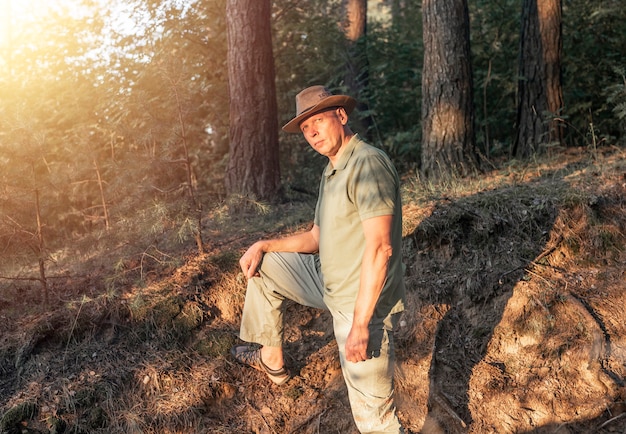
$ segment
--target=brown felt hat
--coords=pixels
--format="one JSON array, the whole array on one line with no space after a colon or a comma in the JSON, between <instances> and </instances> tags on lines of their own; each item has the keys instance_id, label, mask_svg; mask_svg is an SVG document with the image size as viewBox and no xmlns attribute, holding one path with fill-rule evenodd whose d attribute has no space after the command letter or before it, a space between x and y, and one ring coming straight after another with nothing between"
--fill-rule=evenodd
<instances>
[{"instance_id":1,"label":"brown felt hat","mask_svg":"<svg viewBox=\"0 0 626 434\"><path fill-rule=\"evenodd\" d=\"M299 124L306 118L327 108L334 107L343 107L348 115L353 111L357 103L355 99L349 96L343 95L333 95L326 87L319 85L315 85L305 89L296 95L296 116L282 127L283 131L291 133L300 133Z\"/></svg>"}]
</instances>

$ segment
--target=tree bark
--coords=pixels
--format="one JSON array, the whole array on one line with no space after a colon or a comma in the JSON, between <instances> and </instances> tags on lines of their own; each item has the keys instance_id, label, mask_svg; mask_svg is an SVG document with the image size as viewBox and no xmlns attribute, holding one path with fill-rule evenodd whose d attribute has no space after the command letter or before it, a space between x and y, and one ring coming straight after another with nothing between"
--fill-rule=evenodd
<instances>
[{"instance_id":1,"label":"tree bark","mask_svg":"<svg viewBox=\"0 0 626 434\"><path fill-rule=\"evenodd\" d=\"M468 0L422 0L424 53L422 84L422 124L423 128L422 147L422 173L426 178L435 179L452 175L466 176L475 171L478 167L474 133L473 83L470 55Z\"/></svg>"},{"instance_id":2,"label":"tree bark","mask_svg":"<svg viewBox=\"0 0 626 434\"><path fill-rule=\"evenodd\" d=\"M523 0L522 21L520 44L520 55L518 89L517 134L512 151L514 156L524 158L544 151L545 144L563 144L563 124L557 117L562 109L563 103L561 80L562 26L562 0Z\"/></svg>"},{"instance_id":3,"label":"tree bark","mask_svg":"<svg viewBox=\"0 0 626 434\"><path fill-rule=\"evenodd\" d=\"M275 77L270 24L271 4L270 0L228 0L226 4L228 44L228 64L230 107L229 113L230 125L229 129L230 137L229 160L226 171L225 184L228 194L238 194L254 199L266 200L275 198L280 188L280 176L278 152L278 133Z\"/></svg>"}]
</instances>

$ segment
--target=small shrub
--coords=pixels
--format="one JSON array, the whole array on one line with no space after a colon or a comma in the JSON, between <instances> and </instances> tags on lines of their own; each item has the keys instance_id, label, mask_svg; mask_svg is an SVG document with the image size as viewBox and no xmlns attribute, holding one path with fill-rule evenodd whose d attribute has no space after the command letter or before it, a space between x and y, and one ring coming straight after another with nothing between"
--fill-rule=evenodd
<instances>
[{"instance_id":1,"label":"small shrub","mask_svg":"<svg viewBox=\"0 0 626 434\"><path fill-rule=\"evenodd\" d=\"M235 337L232 333L217 331L209 334L202 340L198 342L195 346L196 351L205 356L213 358L219 357L223 357L228 355L231 347L235 344Z\"/></svg>"},{"instance_id":2,"label":"small shrub","mask_svg":"<svg viewBox=\"0 0 626 434\"><path fill-rule=\"evenodd\" d=\"M36 404L31 402L23 402L8 410L2 417L0 420L0 432L3 434L10 434L22 432L19 426L20 422L29 420L36 416L38 412L38 408Z\"/></svg>"}]
</instances>

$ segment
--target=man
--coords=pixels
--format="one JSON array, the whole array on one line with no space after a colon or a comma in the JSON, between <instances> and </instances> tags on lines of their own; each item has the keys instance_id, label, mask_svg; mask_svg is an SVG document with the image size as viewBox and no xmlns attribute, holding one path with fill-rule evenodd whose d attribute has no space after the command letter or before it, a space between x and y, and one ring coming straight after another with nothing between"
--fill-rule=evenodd
<instances>
[{"instance_id":1,"label":"man","mask_svg":"<svg viewBox=\"0 0 626 434\"><path fill-rule=\"evenodd\" d=\"M392 331L399 314L404 308L405 293L401 255L402 226L400 184L396 171L389 159L382 151L365 143L346 123L357 102L349 96L332 94L324 86L313 86L305 89L296 96L296 116L282 128L286 132L303 134L310 146L330 160L321 179L313 226L309 231L282 238L257 241L240 258L240 265L248 280L248 284L240 331L240 339L257 345L237 345L230 351L236 360L266 373L275 384L283 384L291 377L284 365L283 348L283 303L286 298L308 306L330 310L334 331L339 349L340 360L355 423L362 433L404 433L397 418L393 398L394 349Z\"/></svg>"}]
</instances>

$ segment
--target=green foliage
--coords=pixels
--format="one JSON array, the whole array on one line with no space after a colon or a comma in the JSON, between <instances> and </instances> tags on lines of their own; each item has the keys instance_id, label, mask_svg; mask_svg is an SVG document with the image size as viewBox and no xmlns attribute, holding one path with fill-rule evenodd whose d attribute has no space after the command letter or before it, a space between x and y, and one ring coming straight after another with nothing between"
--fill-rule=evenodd
<instances>
[{"instance_id":1,"label":"green foliage","mask_svg":"<svg viewBox=\"0 0 626 434\"><path fill-rule=\"evenodd\" d=\"M596 3L585 0L575 0L564 3L563 22L564 45L563 50L563 83L566 119L568 127L568 142L573 145L588 146L594 141L600 144L613 144L619 136L623 141L625 132L623 122L616 117L620 111L613 112L616 87L623 83L623 76L619 72L624 66L623 55L626 51L626 10L621 2L613 1Z\"/></svg>"},{"instance_id":2,"label":"green foliage","mask_svg":"<svg viewBox=\"0 0 626 434\"><path fill-rule=\"evenodd\" d=\"M228 87L225 0L173 1L117 0L102 2L77 0L72 9L57 4L50 15L19 28L9 50L0 50L0 242L3 267L32 259L36 238L35 191L39 191L46 247L49 251L75 244L77 237L87 235L94 245L113 247L125 239L147 260L168 262L167 250L190 242L201 228L191 191L205 210L224 200L225 208L261 213L263 206L233 198L225 200L222 182L228 149ZM623 54L626 50L626 10L616 1L574 0L564 3L563 26L564 36L563 79L568 143L573 145L612 144L626 137L626 87ZM369 112L354 114L373 118L372 141L388 152L403 173L419 167L421 135L421 76L423 51L420 2L369 2L367 37L361 43L369 66L368 85L360 97L368 102ZM349 53L340 24L344 14L341 0L274 0L272 16L279 126L294 116L294 95L307 85L322 83L337 91L345 91L344 70ZM474 74L477 140L487 158L507 156L515 128L520 6L516 0L469 1ZM281 133L279 142L283 183L288 200L309 201L316 196L320 173L326 163L299 135ZM104 209L106 205L114 234L106 234ZM119 263L126 264L130 255L124 252Z\"/></svg>"},{"instance_id":3,"label":"green foliage","mask_svg":"<svg viewBox=\"0 0 626 434\"><path fill-rule=\"evenodd\" d=\"M421 14L416 10L413 15L405 17L399 24L389 25L382 23L373 23L368 34L368 45L367 49L370 67L369 86L366 92L375 123L375 136L397 162L408 157L413 163L419 160L418 143L411 141L399 144L409 136L413 138L419 137L421 114L421 61L423 54L421 41L415 33L421 31L421 26L413 26L414 39L407 38L405 21L421 23Z\"/></svg>"},{"instance_id":4,"label":"green foliage","mask_svg":"<svg viewBox=\"0 0 626 434\"><path fill-rule=\"evenodd\" d=\"M35 417L39 409L36 403L25 401L9 409L0 419L0 432L5 433L15 433L22 432L20 428L20 422L29 420Z\"/></svg>"},{"instance_id":5,"label":"green foliage","mask_svg":"<svg viewBox=\"0 0 626 434\"><path fill-rule=\"evenodd\" d=\"M421 129L415 128L405 132L401 131L394 135L388 135L382 145L382 147L392 159L396 161L396 166L399 171L406 172L410 169L417 167L420 160L421 148Z\"/></svg>"},{"instance_id":6,"label":"green foliage","mask_svg":"<svg viewBox=\"0 0 626 434\"><path fill-rule=\"evenodd\" d=\"M369 21L366 40L358 42L364 44L369 68L368 86L359 98L368 103L369 112L353 114L360 117L371 116L374 120L372 136L376 144L391 151L394 158L409 158L414 164L418 159L418 148L416 142L410 141L399 144L408 136L417 137L420 126L421 33L421 14L419 6L407 3L404 9L400 10L392 22L378 19ZM342 16L341 2L315 0L306 10L293 6L293 1L274 1L274 53L276 61L277 93L281 126L294 116L294 95L303 88L313 84L323 84L338 92L345 92L345 66L349 53L342 29L337 23ZM298 135L285 135L281 137L282 156L281 165L286 184L301 190L303 185L317 186L320 170L323 164ZM316 193L316 188L306 188L309 192Z\"/></svg>"},{"instance_id":7,"label":"green foliage","mask_svg":"<svg viewBox=\"0 0 626 434\"><path fill-rule=\"evenodd\" d=\"M273 49L275 61L276 81L276 93L280 127L288 122L295 114L295 95L305 87L315 84L324 84L335 90L341 85L345 55L344 37L336 18L341 16L340 1L314 0L308 1L304 8L290 0L275 0L273 4ZM281 174L286 185L292 184L299 188L318 184L320 171L311 168L323 167L323 162L317 158L300 135L281 132L279 137Z\"/></svg>"},{"instance_id":8,"label":"green foliage","mask_svg":"<svg viewBox=\"0 0 626 434\"><path fill-rule=\"evenodd\" d=\"M626 12L619 2L605 2L597 3L586 0L574 0L563 3L563 95L565 105L562 118L566 126L567 135L566 140L569 145L584 146L614 143L616 138L624 138L625 128L619 117L619 87L624 81L619 71L623 66L622 53L626 52ZM471 40L474 74L477 142L486 156L507 155L514 136L518 64L520 4L513 0L501 0L497 2L474 0L469 5L471 20Z\"/></svg>"},{"instance_id":9,"label":"green foliage","mask_svg":"<svg viewBox=\"0 0 626 434\"><path fill-rule=\"evenodd\" d=\"M230 332L215 331L206 335L204 339L197 342L194 349L199 353L209 358L226 357L229 353L230 349L236 342L235 336Z\"/></svg>"},{"instance_id":10,"label":"green foliage","mask_svg":"<svg viewBox=\"0 0 626 434\"><path fill-rule=\"evenodd\" d=\"M517 0L501 0L496 2L483 0L470 1L470 30L474 84L475 117L476 121L476 141L482 152L488 157L507 154L514 139L513 126L515 122L520 19L521 5Z\"/></svg>"},{"instance_id":11,"label":"green foliage","mask_svg":"<svg viewBox=\"0 0 626 434\"><path fill-rule=\"evenodd\" d=\"M342 66L346 57L343 32L337 24L341 15L341 1L309 0L304 8L290 0L275 0L273 4L273 35L279 121L280 125L284 125L295 113L294 97L297 92L311 84L322 84L334 87L340 85L343 74Z\"/></svg>"},{"instance_id":12,"label":"green foliage","mask_svg":"<svg viewBox=\"0 0 626 434\"><path fill-rule=\"evenodd\" d=\"M187 6L166 2L153 9L139 0L133 5L136 17L148 16L152 25L146 28L145 42L140 43L124 34L116 35L115 46L129 55L122 70L115 68L116 72L108 75L111 82L112 95L106 100L114 103L102 108L107 115L103 131L120 138L114 142L117 166L122 165L131 178L142 179L144 187L169 192L188 187L185 166L185 160L191 161L197 189L201 194L220 192L219 182L215 184L214 163L220 161L227 148L228 103L226 61L226 41L224 15L224 1L195 3ZM151 168L147 172L145 166L135 164L138 156ZM118 74L126 74L119 84L117 78ZM110 15L114 14L115 7L111 6Z\"/></svg>"},{"instance_id":13,"label":"green foliage","mask_svg":"<svg viewBox=\"0 0 626 434\"><path fill-rule=\"evenodd\" d=\"M610 86L606 89L606 95L607 101L619 123L620 136L623 144L626 140L626 67L622 66L615 66L612 68L614 74L621 79L617 84Z\"/></svg>"},{"instance_id":14,"label":"green foliage","mask_svg":"<svg viewBox=\"0 0 626 434\"><path fill-rule=\"evenodd\" d=\"M27 26L21 27L5 50L0 51L0 146L2 157L0 161L0 188L4 193L0 198L2 204L0 238L7 236L2 243L7 254L21 254L20 249L28 246L18 234L35 234L35 190L39 190L41 214L47 243L51 247L58 246L69 232L75 229L74 212L84 212L95 205L96 189L79 189L86 194L75 195L72 190L79 185L86 185L94 178L89 136L93 131L96 98L92 83L80 68L77 60L84 56L90 33L99 30L99 21L83 19L92 11L85 7L77 8L69 17L66 11L56 8L48 17L39 17ZM100 72L95 67L89 71L96 74Z\"/></svg>"}]
</instances>

